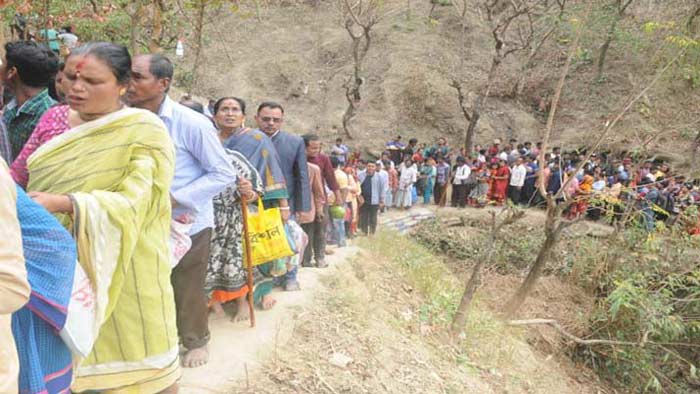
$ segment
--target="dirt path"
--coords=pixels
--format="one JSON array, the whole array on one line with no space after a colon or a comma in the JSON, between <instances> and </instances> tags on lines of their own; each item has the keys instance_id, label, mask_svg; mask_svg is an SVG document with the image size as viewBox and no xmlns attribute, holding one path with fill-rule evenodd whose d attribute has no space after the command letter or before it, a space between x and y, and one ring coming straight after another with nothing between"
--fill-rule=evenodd
<instances>
[{"instance_id":1,"label":"dirt path","mask_svg":"<svg viewBox=\"0 0 700 394\"><path fill-rule=\"evenodd\" d=\"M265 360L275 351L275 347L284 346L289 340L294 330L295 320L299 318L300 311L309 306L319 288L319 281L325 270L313 268L305 268L300 270L298 277L303 291L295 292L275 291L274 296L278 302L271 311L256 311L256 327L251 329L248 322L235 323L226 318L210 318L211 341L209 346L210 350L210 362L201 368L185 369L180 384L182 394L230 393L237 382L246 378L246 367L249 375L257 372L261 365L261 360ZM332 267L347 261L358 252L357 248L348 247L339 249L333 255L329 255L326 259Z\"/></svg>"},{"instance_id":2,"label":"dirt path","mask_svg":"<svg viewBox=\"0 0 700 394\"><path fill-rule=\"evenodd\" d=\"M423 254L421 258L436 260L396 263L396 256L404 259L421 247L396 233L435 214L434 208L418 206L408 211L392 211L381 216L381 231L372 239L362 238L326 257L331 266L327 269L302 269L299 274L302 291L292 293L276 292L277 305L272 311L257 311L257 327L252 329L245 323L234 323L227 319L211 319L211 361L204 367L185 370L181 382L182 394L236 393L245 394L341 394L381 393L394 394L419 393L539 394L562 393L589 394L598 392L595 377L577 372L577 367L553 346L551 351L543 352L532 347L523 330L505 329L491 319L489 310L480 311L471 329L467 347L460 350L446 342L441 332L425 320L425 312L440 306L442 295L435 299L424 298L415 288L416 271L410 274L402 264L418 267L425 265L441 266L437 271L425 271L417 280L442 281L458 281L438 258ZM488 216L487 210L454 210L447 208L439 210L438 215ZM444 272L447 277L433 276L437 272ZM538 212L533 212L533 220L538 220Z\"/></svg>"}]
</instances>

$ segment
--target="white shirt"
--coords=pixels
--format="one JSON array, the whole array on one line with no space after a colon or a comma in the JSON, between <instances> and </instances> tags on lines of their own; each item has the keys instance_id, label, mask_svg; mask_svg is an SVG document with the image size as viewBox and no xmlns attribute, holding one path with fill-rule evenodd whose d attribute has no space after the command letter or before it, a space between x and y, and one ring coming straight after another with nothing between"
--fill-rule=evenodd
<instances>
[{"instance_id":1,"label":"white shirt","mask_svg":"<svg viewBox=\"0 0 700 394\"><path fill-rule=\"evenodd\" d=\"M510 185L516 187L522 187L524 184L527 171L526 167L521 164L513 167L511 173Z\"/></svg>"},{"instance_id":2,"label":"white shirt","mask_svg":"<svg viewBox=\"0 0 700 394\"><path fill-rule=\"evenodd\" d=\"M236 182L236 172L216 134L216 130L210 120L204 116L172 100L167 95L159 110L159 116L165 124L174 143L176 149L175 172L171 187L171 193L174 199L178 202L179 206L173 209L173 218L185 213L193 213L196 217L189 235L193 235L207 228L214 228L213 198L221 192L228 185Z\"/></svg>"},{"instance_id":3,"label":"white shirt","mask_svg":"<svg viewBox=\"0 0 700 394\"><path fill-rule=\"evenodd\" d=\"M78 38L75 34L66 32L67 33L64 33L58 34L58 38L62 40L64 45L68 48L71 49L75 48L77 44L78 40Z\"/></svg>"},{"instance_id":4,"label":"white shirt","mask_svg":"<svg viewBox=\"0 0 700 394\"><path fill-rule=\"evenodd\" d=\"M458 185L460 185L465 184L467 179L469 178L471 171L470 167L466 164L463 164L463 165L457 168L454 179L453 184Z\"/></svg>"},{"instance_id":5,"label":"white shirt","mask_svg":"<svg viewBox=\"0 0 700 394\"><path fill-rule=\"evenodd\" d=\"M401 174L399 180L399 188L402 190L409 190L412 186L417 180L417 173L418 173L416 165L414 164L407 168L402 162L400 169Z\"/></svg>"}]
</instances>

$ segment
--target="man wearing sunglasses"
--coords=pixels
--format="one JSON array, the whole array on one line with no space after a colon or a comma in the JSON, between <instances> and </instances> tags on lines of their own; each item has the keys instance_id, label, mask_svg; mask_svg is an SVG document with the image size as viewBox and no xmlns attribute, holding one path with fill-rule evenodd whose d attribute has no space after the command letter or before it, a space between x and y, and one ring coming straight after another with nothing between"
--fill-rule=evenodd
<instances>
[{"instance_id":1,"label":"man wearing sunglasses","mask_svg":"<svg viewBox=\"0 0 700 394\"><path fill-rule=\"evenodd\" d=\"M288 207L280 207L284 219L294 218L294 213L309 211L311 207L311 195L305 145L302 138L294 134L280 130L284 120L284 109L280 104L268 101L260 104L255 119L260 130L270 137L278 154L280 166L285 179L289 196ZM285 290L290 291L299 290L299 285L296 279L296 268L288 272L285 278Z\"/></svg>"}]
</instances>

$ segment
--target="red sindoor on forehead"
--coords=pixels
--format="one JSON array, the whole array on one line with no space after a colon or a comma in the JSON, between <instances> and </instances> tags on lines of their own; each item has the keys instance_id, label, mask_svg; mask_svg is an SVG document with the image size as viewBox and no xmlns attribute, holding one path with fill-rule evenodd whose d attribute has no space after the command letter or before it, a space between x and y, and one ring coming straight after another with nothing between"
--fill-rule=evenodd
<instances>
[{"instance_id":1,"label":"red sindoor on forehead","mask_svg":"<svg viewBox=\"0 0 700 394\"><path fill-rule=\"evenodd\" d=\"M76 66L76 71L81 71L85 64L87 59L86 58L82 58L78 63Z\"/></svg>"}]
</instances>

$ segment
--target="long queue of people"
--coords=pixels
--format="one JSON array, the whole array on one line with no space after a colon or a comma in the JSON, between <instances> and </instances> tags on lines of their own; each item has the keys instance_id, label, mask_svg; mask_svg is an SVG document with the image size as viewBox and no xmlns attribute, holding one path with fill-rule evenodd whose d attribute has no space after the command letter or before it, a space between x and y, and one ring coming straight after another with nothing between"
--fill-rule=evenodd
<instances>
[{"instance_id":1,"label":"long queue of people","mask_svg":"<svg viewBox=\"0 0 700 394\"><path fill-rule=\"evenodd\" d=\"M539 162L543 143L522 142L512 138L505 146L498 138L485 148L477 144L472 152L450 148L445 138L439 138L434 145L419 144L414 137L405 145L399 136L386 143L382 158L377 163L388 171L387 205L406 209L420 200L425 204L447 205L448 199L453 207L500 205L508 202L522 206L543 206L544 200L539 189L543 188L547 194L560 195L560 200L569 202L565 213L569 219L584 217L595 221L606 215L614 220L620 219L625 211L636 212L637 222L649 231L654 230L657 220L672 224L689 208L696 207L682 224L690 234L700 234L700 218L696 209L700 204L700 183L672 170L669 164L660 160L634 160L630 154L592 153L574 151L564 152L557 146L544 154L544 164ZM539 169L543 166L541 180ZM634 209L625 210L628 205Z\"/></svg>"},{"instance_id":2,"label":"long queue of people","mask_svg":"<svg viewBox=\"0 0 700 394\"><path fill-rule=\"evenodd\" d=\"M250 319L248 296L261 311L275 307L274 287L293 292L302 288L296 276L300 267L327 267L328 243L342 246L357 233L373 234L387 192L374 163L361 167L347 167L347 147L337 143L326 156L319 136L312 134L299 135L283 130L285 110L278 102L262 101L252 115L256 127L244 127L249 110L244 99L226 95L205 108L188 99L179 104L168 96L174 72L173 64L163 54L145 54L132 57L124 46L106 42L90 42L72 50L63 63L49 48L28 40L6 43L0 76L7 98L0 124L0 215L2 222L0 236L0 393L177 393L181 367L198 367L208 362L209 312L220 313L230 304L234 321ZM293 254L254 266L251 277L248 272L245 230L244 200L250 212L276 210Z\"/></svg>"}]
</instances>

